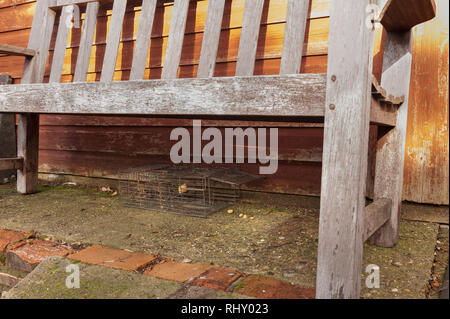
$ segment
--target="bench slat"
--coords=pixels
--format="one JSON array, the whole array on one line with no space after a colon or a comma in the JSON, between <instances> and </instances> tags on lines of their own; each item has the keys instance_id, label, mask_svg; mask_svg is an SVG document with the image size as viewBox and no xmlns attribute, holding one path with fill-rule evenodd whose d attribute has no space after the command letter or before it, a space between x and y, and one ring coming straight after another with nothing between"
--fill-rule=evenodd
<instances>
[{"instance_id":1,"label":"bench slat","mask_svg":"<svg viewBox=\"0 0 450 319\"><path fill-rule=\"evenodd\" d=\"M301 74L288 76L228 77L198 78L161 80L115 81L107 83L89 82L0 86L0 112L14 112L19 109L23 112L40 113L150 115L178 116L185 115L252 116L312 116L323 117L324 113L326 80L324 74Z\"/></svg>"},{"instance_id":2,"label":"bench slat","mask_svg":"<svg viewBox=\"0 0 450 319\"><path fill-rule=\"evenodd\" d=\"M67 23L72 20L73 12L74 8L72 4L67 6L63 7L59 23L53 56L51 69L49 82L60 82L64 61L64 59L69 32L71 28Z\"/></svg>"},{"instance_id":3,"label":"bench slat","mask_svg":"<svg viewBox=\"0 0 450 319\"><path fill-rule=\"evenodd\" d=\"M97 0L94 2L89 2L87 5L85 16L83 24L83 28L82 32L75 70L73 81L76 82L85 81L88 70L90 59L96 24L98 12L100 4Z\"/></svg>"},{"instance_id":4,"label":"bench slat","mask_svg":"<svg viewBox=\"0 0 450 319\"><path fill-rule=\"evenodd\" d=\"M162 79L172 79L177 77L181 56L182 47L183 43L188 11L189 5L189 1L174 0L174 3L168 41L162 74Z\"/></svg>"},{"instance_id":5,"label":"bench slat","mask_svg":"<svg viewBox=\"0 0 450 319\"><path fill-rule=\"evenodd\" d=\"M0 43L0 54L13 55L29 57L33 57L35 54L35 50L30 49L26 48L9 45Z\"/></svg>"},{"instance_id":6,"label":"bench slat","mask_svg":"<svg viewBox=\"0 0 450 319\"><path fill-rule=\"evenodd\" d=\"M143 0L142 7L139 24L137 37L133 55L132 66L130 76L130 80L142 80L144 76L146 64L146 60L148 55L150 39L153 25L157 0Z\"/></svg>"},{"instance_id":7,"label":"bench slat","mask_svg":"<svg viewBox=\"0 0 450 319\"><path fill-rule=\"evenodd\" d=\"M111 19L109 29L105 54L103 62L102 71L100 81L103 82L109 82L113 80L118 51L122 29L123 21L126 8L127 0L115 0L113 6Z\"/></svg>"},{"instance_id":8,"label":"bench slat","mask_svg":"<svg viewBox=\"0 0 450 319\"><path fill-rule=\"evenodd\" d=\"M238 52L238 56L236 68L236 76L248 76L253 75L254 71L257 46L262 13L264 5L264 0L246 0L245 5L243 23Z\"/></svg>"},{"instance_id":9,"label":"bench slat","mask_svg":"<svg viewBox=\"0 0 450 319\"><path fill-rule=\"evenodd\" d=\"M225 0L217 0L215 1L209 1L202 44L199 64L198 68L197 77L213 77L214 75L217 54L224 11Z\"/></svg>"},{"instance_id":10,"label":"bench slat","mask_svg":"<svg viewBox=\"0 0 450 319\"><path fill-rule=\"evenodd\" d=\"M304 39L305 37L305 31L309 8L309 0L289 0L287 12L286 23L281 63L280 74L296 74L300 72L301 63Z\"/></svg>"}]
</instances>

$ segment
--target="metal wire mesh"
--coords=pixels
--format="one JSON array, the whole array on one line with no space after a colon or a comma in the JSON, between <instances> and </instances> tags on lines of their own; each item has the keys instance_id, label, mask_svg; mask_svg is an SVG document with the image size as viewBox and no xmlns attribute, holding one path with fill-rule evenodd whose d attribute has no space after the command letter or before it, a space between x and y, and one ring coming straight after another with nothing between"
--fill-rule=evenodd
<instances>
[{"instance_id":1,"label":"metal wire mesh","mask_svg":"<svg viewBox=\"0 0 450 319\"><path fill-rule=\"evenodd\" d=\"M149 166L131 169L119 173L120 180L119 184L120 200L122 205L126 206L200 217L205 217L234 203L241 196L240 185L260 177L252 175L234 169L216 168L207 168L172 166L158 164Z\"/></svg>"}]
</instances>

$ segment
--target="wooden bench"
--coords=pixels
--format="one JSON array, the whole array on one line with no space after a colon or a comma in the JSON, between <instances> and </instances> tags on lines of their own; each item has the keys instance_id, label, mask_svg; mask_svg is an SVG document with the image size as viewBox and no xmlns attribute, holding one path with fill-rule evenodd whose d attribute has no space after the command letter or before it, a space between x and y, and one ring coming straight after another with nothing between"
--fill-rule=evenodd
<instances>
[{"instance_id":1,"label":"wooden bench","mask_svg":"<svg viewBox=\"0 0 450 319\"><path fill-rule=\"evenodd\" d=\"M18 113L18 158L0 159L0 169L18 169L17 191L27 195L37 191L39 114L129 115L199 118L276 120L281 121L309 121L324 123L324 138L316 298L358 298L360 293L363 244L369 237L373 244L385 247L394 246L398 240L399 211L401 202L406 125L411 67L412 27L434 17L436 9L433 0L380 0L383 9L379 22L387 29L381 84L373 79L372 70L374 34L367 9L375 1L367 0L331 0L327 74L299 74L310 0L288 0L287 18L280 73L274 76L254 76L255 57L264 0L246 0L235 77L213 77L225 0L209 0L197 78L177 79L188 9L189 0L175 0L161 80L143 80L151 33L157 0L46 0L38 0L27 49L1 45L0 53L26 56L21 85L0 85L0 112ZM124 15L127 6L142 6L129 81L112 81L117 57ZM86 83L86 77L99 6L113 7L100 81ZM85 16L73 83L60 83L70 25L66 23L78 9L85 12ZM370 123L380 126L373 203L366 207L365 194ZM42 84L54 22L58 15L60 20L51 67L49 84Z\"/></svg>"}]
</instances>

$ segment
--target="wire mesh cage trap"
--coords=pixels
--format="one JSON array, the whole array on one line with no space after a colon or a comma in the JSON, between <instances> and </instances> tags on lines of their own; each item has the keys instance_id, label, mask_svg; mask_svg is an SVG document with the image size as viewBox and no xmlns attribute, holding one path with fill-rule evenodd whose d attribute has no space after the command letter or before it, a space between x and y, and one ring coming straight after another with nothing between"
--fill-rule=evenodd
<instances>
[{"instance_id":1,"label":"wire mesh cage trap","mask_svg":"<svg viewBox=\"0 0 450 319\"><path fill-rule=\"evenodd\" d=\"M156 164L148 166L130 169L119 172L119 185L120 201L123 206L140 208L200 217L205 217L236 202L241 194L240 186L261 177L243 172L237 169L191 167Z\"/></svg>"}]
</instances>

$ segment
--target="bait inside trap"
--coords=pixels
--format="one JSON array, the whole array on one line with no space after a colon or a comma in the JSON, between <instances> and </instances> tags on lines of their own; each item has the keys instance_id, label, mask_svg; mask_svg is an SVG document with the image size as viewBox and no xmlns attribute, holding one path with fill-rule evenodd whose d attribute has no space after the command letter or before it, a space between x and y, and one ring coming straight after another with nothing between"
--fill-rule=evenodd
<instances>
[{"instance_id":1,"label":"bait inside trap","mask_svg":"<svg viewBox=\"0 0 450 319\"><path fill-rule=\"evenodd\" d=\"M149 166L126 170L119 173L119 185L120 201L123 206L140 208L193 216L204 217L233 204L241 195L241 185L260 178L260 176L248 174L237 169L186 167L157 164Z\"/></svg>"}]
</instances>

